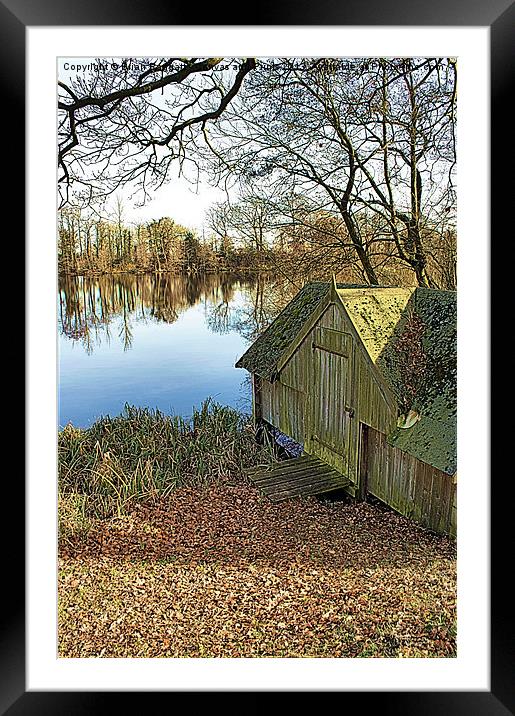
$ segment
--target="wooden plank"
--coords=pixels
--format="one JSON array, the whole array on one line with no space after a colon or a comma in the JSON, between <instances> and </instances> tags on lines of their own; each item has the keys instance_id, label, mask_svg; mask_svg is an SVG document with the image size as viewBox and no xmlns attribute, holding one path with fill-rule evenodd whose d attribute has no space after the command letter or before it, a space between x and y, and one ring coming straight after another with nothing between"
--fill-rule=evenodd
<instances>
[{"instance_id":1,"label":"wooden plank","mask_svg":"<svg viewBox=\"0 0 515 716\"><path fill-rule=\"evenodd\" d=\"M252 482L256 484L274 484L284 482L292 482L306 478L310 478L314 479L328 472L334 472L339 475L330 465L323 466L314 468L310 466L302 470L298 470L294 472L285 472L280 474L278 473L271 476L267 475L262 475L251 478Z\"/></svg>"},{"instance_id":2,"label":"wooden plank","mask_svg":"<svg viewBox=\"0 0 515 716\"><path fill-rule=\"evenodd\" d=\"M316 456L303 456L299 458L293 458L284 460L269 466L265 466L255 469L251 467L248 471L249 475L268 477L272 477L279 474L293 473L310 468L314 469L327 467L327 463Z\"/></svg>"},{"instance_id":3,"label":"wooden plank","mask_svg":"<svg viewBox=\"0 0 515 716\"><path fill-rule=\"evenodd\" d=\"M312 345L313 349L318 349L341 357L348 358L349 354L342 351L340 351L336 349L326 347L326 346L315 341L313 341Z\"/></svg>"},{"instance_id":4,"label":"wooden plank","mask_svg":"<svg viewBox=\"0 0 515 716\"><path fill-rule=\"evenodd\" d=\"M329 470L315 475L309 475L293 480L286 480L271 482L264 482L255 485L262 490L274 491L300 487L304 485L319 485L327 480L337 480L343 483L346 479L335 470Z\"/></svg>"},{"instance_id":5,"label":"wooden plank","mask_svg":"<svg viewBox=\"0 0 515 716\"><path fill-rule=\"evenodd\" d=\"M248 474L249 478L253 480L262 478L264 479L286 474L293 474L297 472L309 469L317 469L320 465L314 461L313 463L309 463L296 465L289 468L285 467L274 467L274 469L261 469Z\"/></svg>"},{"instance_id":6,"label":"wooden plank","mask_svg":"<svg viewBox=\"0 0 515 716\"><path fill-rule=\"evenodd\" d=\"M351 483L348 479L329 465L315 456L305 454L297 458L283 461L273 465L271 469L264 468L257 468L247 471L249 478L256 487L272 501L276 502L298 496L318 494L341 489Z\"/></svg>"},{"instance_id":7,"label":"wooden plank","mask_svg":"<svg viewBox=\"0 0 515 716\"><path fill-rule=\"evenodd\" d=\"M318 484L314 484L309 486L305 486L302 490L285 490L268 495L269 499L274 502L277 502L292 498L321 494L342 489L347 486L350 482L343 482L340 480L333 480Z\"/></svg>"},{"instance_id":8,"label":"wooden plank","mask_svg":"<svg viewBox=\"0 0 515 716\"><path fill-rule=\"evenodd\" d=\"M260 472L271 471L282 467L287 464L295 465L301 461L308 459L303 456L299 457L286 459L271 464L259 465L247 468L243 471L247 474L251 474L256 472ZM317 458L313 456L312 460L317 460Z\"/></svg>"},{"instance_id":9,"label":"wooden plank","mask_svg":"<svg viewBox=\"0 0 515 716\"><path fill-rule=\"evenodd\" d=\"M284 460L271 466L259 467L255 470L252 468L247 471L248 475L272 476L275 474L281 474L287 472L293 472L311 467L324 464L317 457L309 458L300 457Z\"/></svg>"},{"instance_id":10,"label":"wooden plank","mask_svg":"<svg viewBox=\"0 0 515 716\"><path fill-rule=\"evenodd\" d=\"M251 467L246 469L247 473L258 469L266 469L278 467L287 464L293 465L307 460L320 460L315 456L305 453L298 457L290 458L266 465L260 465Z\"/></svg>"}]
</instances>

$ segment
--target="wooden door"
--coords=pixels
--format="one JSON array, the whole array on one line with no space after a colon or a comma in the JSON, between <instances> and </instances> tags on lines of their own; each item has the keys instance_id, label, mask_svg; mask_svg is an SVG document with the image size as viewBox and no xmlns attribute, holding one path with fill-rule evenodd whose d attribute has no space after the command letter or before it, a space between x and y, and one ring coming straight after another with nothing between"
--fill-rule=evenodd
<instances>
[{"instance_id":1,"label":"wooden door","mask_svg":"<svg viewBox=\"0 0 515 716\"><path fill-rule=\"evenodd\" d=\"M352 422L351 389L351 369L352 353L350 349L349 335L332 329L317 328L313 342L314 380L311 396L310 418L311 422L309 439L306 451L316 455L346 476L349 476L349 459Z\"/></svg>"}]
</instances>

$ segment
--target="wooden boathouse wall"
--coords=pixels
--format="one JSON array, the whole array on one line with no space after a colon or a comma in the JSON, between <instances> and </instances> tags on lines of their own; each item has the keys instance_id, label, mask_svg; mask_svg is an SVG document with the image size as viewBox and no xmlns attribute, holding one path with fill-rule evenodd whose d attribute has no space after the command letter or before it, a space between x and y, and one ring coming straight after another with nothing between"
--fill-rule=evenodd
<instances>
[{"instance_id":1,"label":"wooden boathouse wall","mask_svg":"<svg viewBox=\"0 0 515 716\"><path fill-rule=\"evenodd\" d=\"M254 414L272 425L304 446L305 452L319 458L349 478L348 492L354 497L365 497L365 489L398 511L439 532L456 534L456 485L452 477L389 445L385 438L396 425L398 411L395 398L379 375L353 325L340 303L327 297L291 349L282 360L274 382L260 379L254 381Z\"/></svg>"},{"instance_id":2,"label":"wooden boathouse wall","mask_svg":"<svg viewBox=\"0 0 515 716\"><path fill-rule=\"evenodd\" d=\"M443 472L388 444L385 435L371 428L366 428L363 433L364 447L366 456L363 468L363 478L367 491L400 513L413 519L420 524L437 532L456 535L456 498L457 492L456 477Z\"/></svg>"},{"instance_id":3,"label":"wooden boathouse wall","mask_svg":"<svg viewBox=\"0 0 515 716\"><path fill-rule=\"evenodd\" d=\"M363 422L385 432L390 431L397 420L397 406L394 398L381 383L351 322L337 303L327 302L313 324L281 368L277 379L272 383L262 380L258 398L262 418L303 445L306 452L317 456L346 475L351 481L350 493L355 494L359 488L359 462L360 440L359 422Z\"/></svg>"}]
</instances>

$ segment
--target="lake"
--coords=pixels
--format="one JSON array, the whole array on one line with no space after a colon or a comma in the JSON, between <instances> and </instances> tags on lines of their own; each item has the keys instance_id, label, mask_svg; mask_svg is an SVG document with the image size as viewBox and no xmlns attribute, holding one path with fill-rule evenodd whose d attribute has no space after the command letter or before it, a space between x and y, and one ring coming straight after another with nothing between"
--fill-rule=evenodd
<instances>
[{"instance_id":1,"label":"lake","mask_svg":"<svg viewBox=\"0 0 515 716\"><path fill-rule=\"evenodd\" d=\"M286 297L281 285L266 277L247 277L209 274L201 276L120 274L113 276L60 278L58 297L59 365L59 428L70 422L77 427L87 427L102 415L116 415L122 412L125 404L152 408L186 417L209 396L218 402L248 413L252 410L249 374L233 366L249 344L285 304Z\"/></svg>"}]
</instances>

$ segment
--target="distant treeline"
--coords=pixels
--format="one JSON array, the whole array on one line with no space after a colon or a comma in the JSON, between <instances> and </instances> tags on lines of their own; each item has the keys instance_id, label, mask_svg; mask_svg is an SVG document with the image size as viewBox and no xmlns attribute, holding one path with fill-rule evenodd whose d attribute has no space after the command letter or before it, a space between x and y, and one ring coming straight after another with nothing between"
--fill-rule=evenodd
<instances>
[{"instance_id":1,"label":"distant treeline","mask_svg":"<svg viewBox=\"0 0 515 716\"><path fill-rule=\"evenodd\" d=\"M249 245L238 245L229 237L211 237L207 240L200 239L195 233L167 217L145 223L128 226L120 222L81 217L79 213L72 211L62 211L59 216L58 239L58 262L60 275L81 275L126 272L175 272L198 273L214 271L239 271L267 269L271 252L259 250Z\"/></svg>"},{"instance_id":2,"label":"distant treeline","mask_svg":"<svg viewBox=\"0 0 515 716\"><path fill-rule=\"evenodd\" d=\"M340 281L368 283L368 278L351 244L344 223L333 215L321 211L297 210L294 217L267 223L263 218L263 203L254 203L251 210L244 215L221 205L215 206L209 218L213 232L202 239L191 230L166 217L144 223L127 225L120 209L115 219L107 220L86 216L79 211L71 209L61 210L59 217L58 256L60 276L69 276L126 273L180 273L184 274L269 272L289 280L299 288L306 280L329 280L334 273ZM359 228L368 259L380 284L396 286L417 286L417 277L411 266L397 255L395 242L384 237L382 224L372 215L363 215L359 220ZM456 289L456 232L451 228L433 227L428 223L423 232L425 276L432 287L452 290Z\"/></svg>"}]
</instances>

